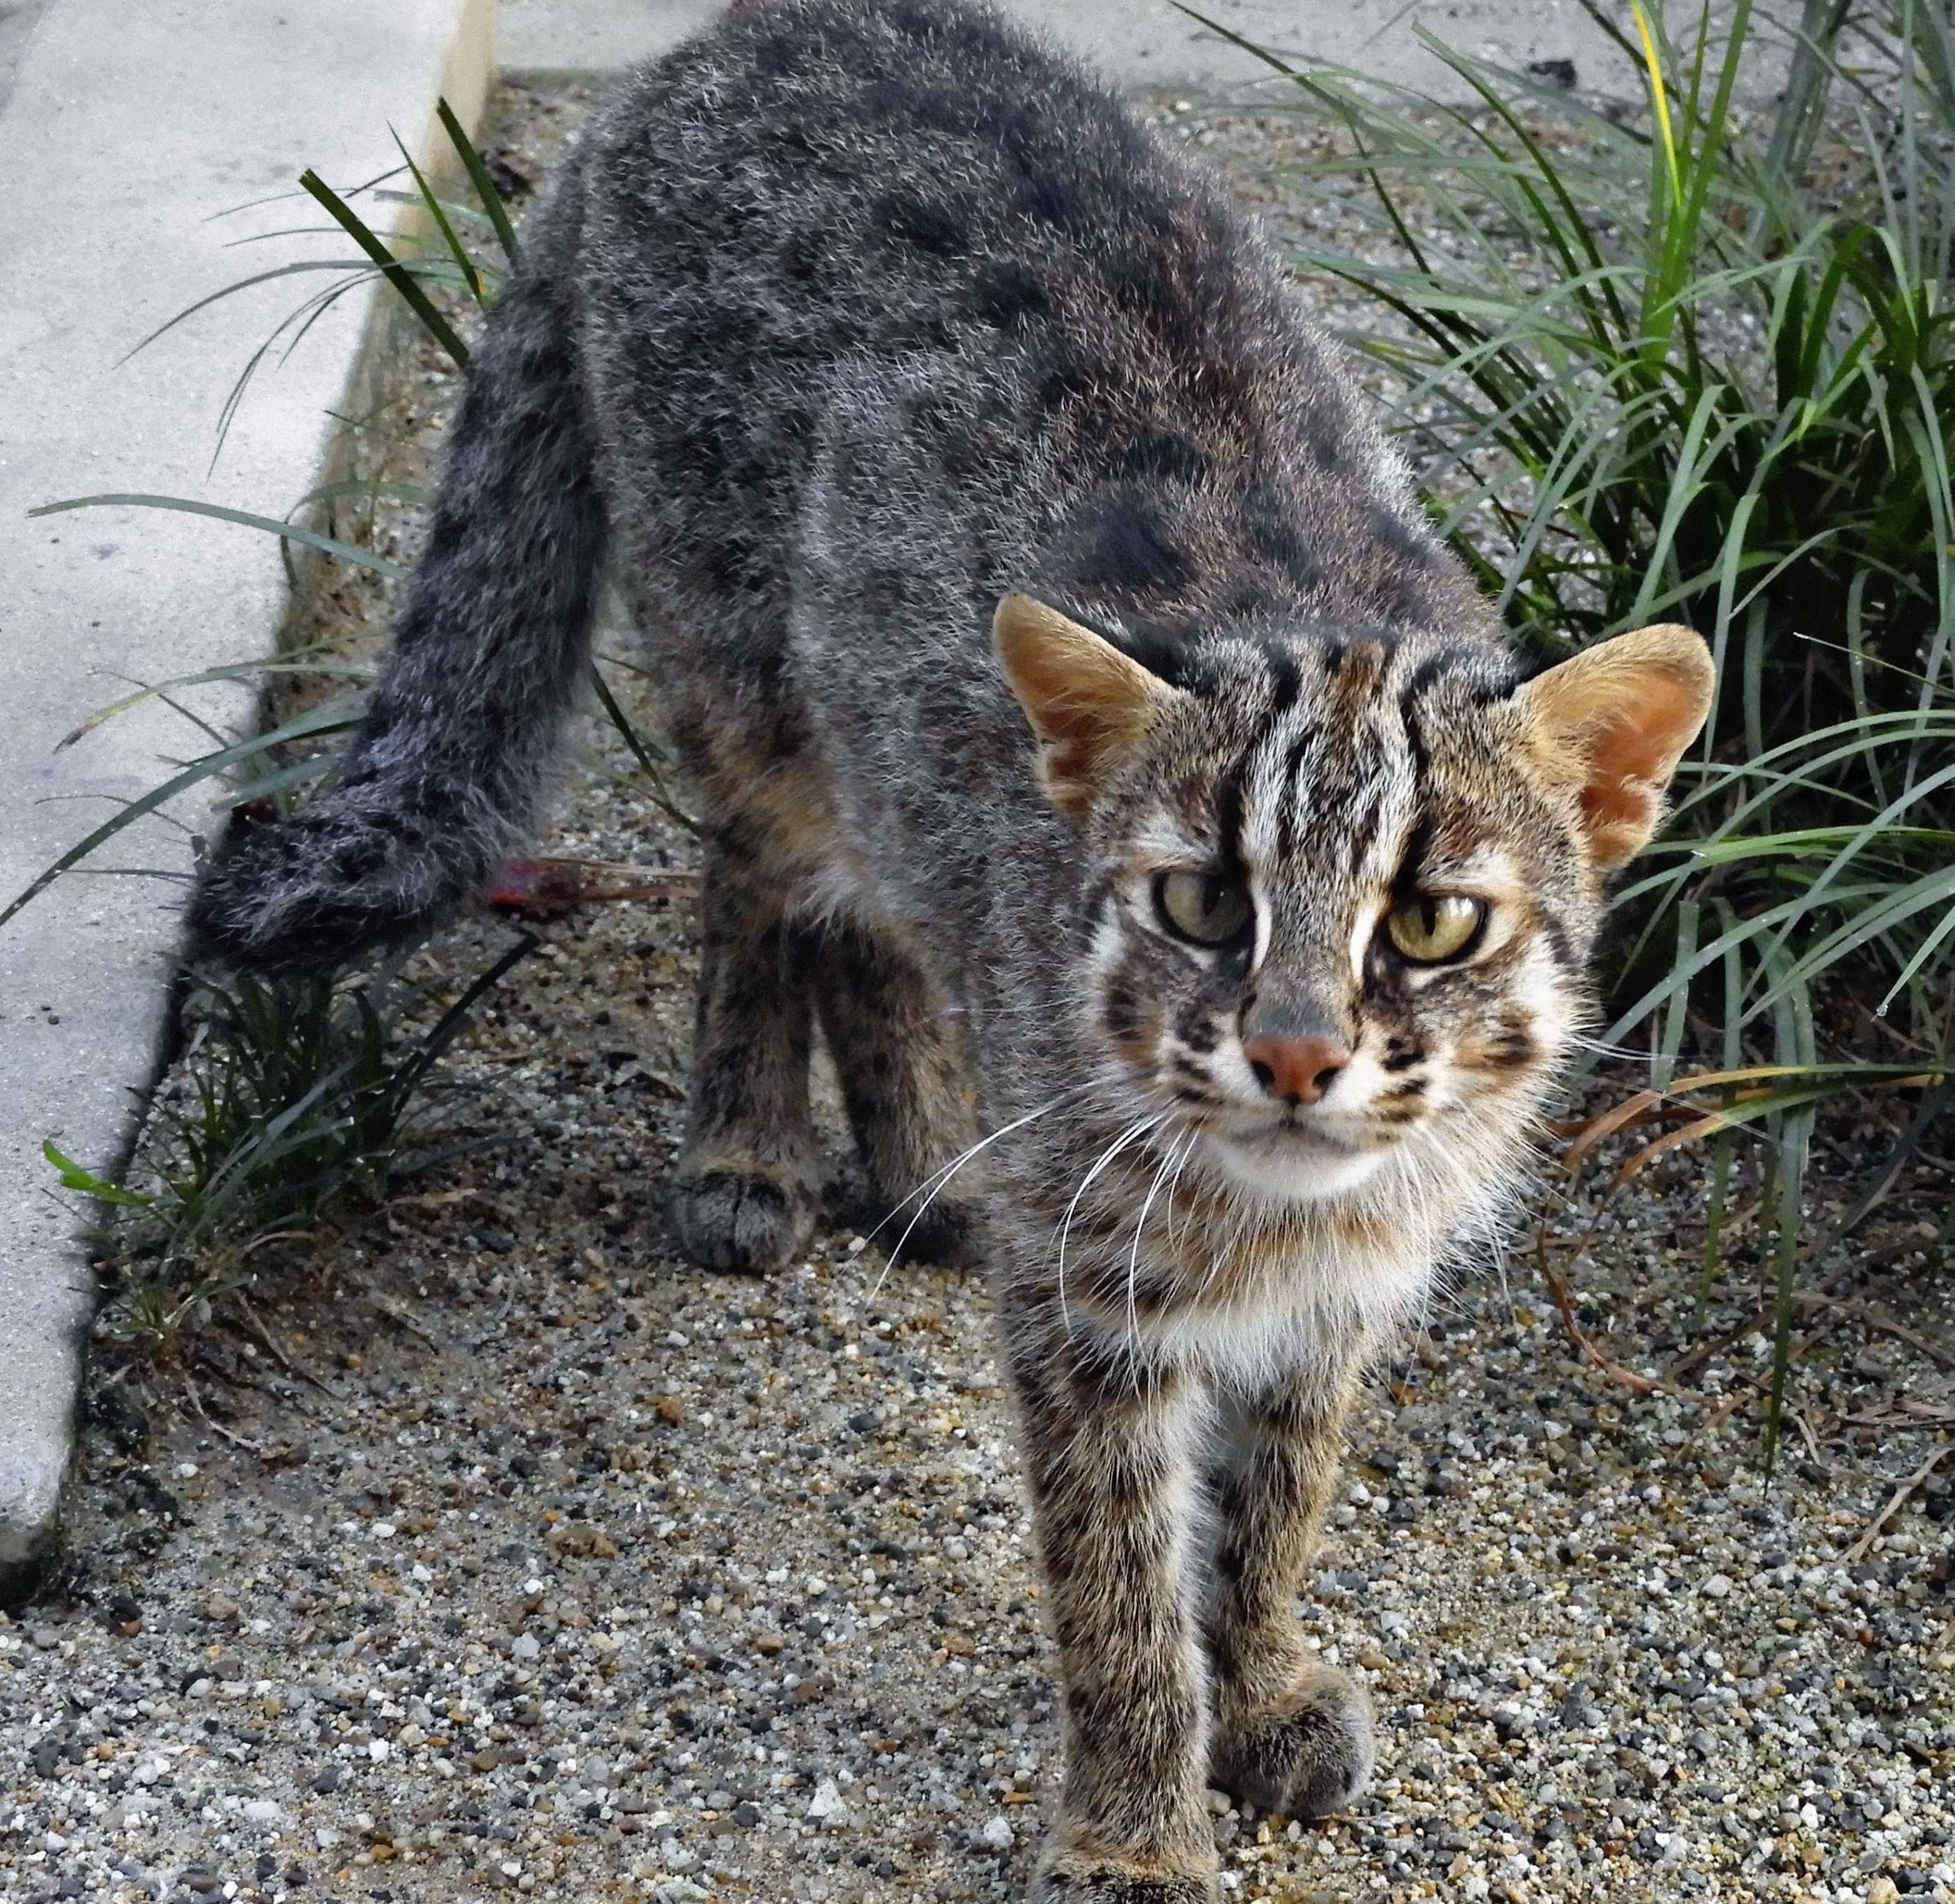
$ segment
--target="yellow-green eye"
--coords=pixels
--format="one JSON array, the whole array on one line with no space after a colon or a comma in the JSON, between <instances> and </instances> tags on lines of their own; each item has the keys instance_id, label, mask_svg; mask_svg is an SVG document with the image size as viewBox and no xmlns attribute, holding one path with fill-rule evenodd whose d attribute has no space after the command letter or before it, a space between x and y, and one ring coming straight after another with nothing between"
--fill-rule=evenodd
<instances>
[{"instance_id":1,"label":"yellow-green eye","mask_svg":"<svg viewBox=\"0 0 1955 1904\"><path fill-rule=\"evenodd\" d=\"M1157 910L1166 927L1176 936L1200 945L1226 945L1239 938L1252 922L1253 910L1245 882L1239 873L1220 871L1168 871L1157 876L1154 889Z\"/></svg>"},{"instance_id":2,"label":"yellow-green eye","mask_svg":"<svg viewBox=\"0 0 1955 1904\"><path fill-rule=\"evenodd\" d=\"M1485 902L1460 895L1421 895L1396 908L1387 917L1387 929L1392 945L1402 957L1418 964L1437 964L1458 956L1476 939L1488 911Z\"/></svg>"}]
</instances>

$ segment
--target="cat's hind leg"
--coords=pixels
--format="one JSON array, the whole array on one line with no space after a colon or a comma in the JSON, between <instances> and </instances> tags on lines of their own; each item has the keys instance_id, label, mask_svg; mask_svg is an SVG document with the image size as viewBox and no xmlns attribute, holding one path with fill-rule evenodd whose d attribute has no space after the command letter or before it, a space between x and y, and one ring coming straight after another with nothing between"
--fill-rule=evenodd
<instances>
[{"instance_id":1,"label":"cat's hind leg","mask_svg":"<svg viewBox=\"0 0 1955 1904\"><path fill-rule=\"evenodd\" d=\"M930 1262L965 1260L971 1246L973 1204L955 1176L943 1176L972 1141L974 1100L957 1018L941 986L893 932L845 919L823 928L815 949L815 991L820 1019L841 1083L845 1103L869 1179L872 1223L884 1248Z\"/></svg>"},{"instance_id":2,"label":"cat's hind leg","mask_svg":"<svg viewBox=\"0 0 1955 1904\"><path fill-rule=\"evenodd\" d=\"M784 1264L804 1243L811 1231L818 1201L818 1151L809 1112L808 1079L812 1028L812 948L809 933L789 921L782 883L762 854L758 831L732 819L711 828L707 835L699 911L701 946L688 1127L669 1191L669 1216L678 1246L690 1259L712 1269L763 1273Z\"/></svg>"}]
</instances>

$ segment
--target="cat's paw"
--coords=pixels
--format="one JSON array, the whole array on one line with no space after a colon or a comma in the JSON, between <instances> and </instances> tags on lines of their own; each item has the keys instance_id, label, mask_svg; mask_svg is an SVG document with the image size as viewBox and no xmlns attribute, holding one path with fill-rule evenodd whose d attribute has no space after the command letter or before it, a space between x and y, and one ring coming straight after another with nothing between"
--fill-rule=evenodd
<instances>
[{"instance_id":1,"label":"cat's paw","mask_svg":"<svg viewBox=\"0 0 1955 1904\"><path fill-rule=\"evenodd\" d=\"M1150 1875L1111 1868L1069 1871L1049 1871L1040 1874L1030 1893L1030 1904L1217 1904L1221 1895L1217 1881L1211 1877L1197 1875Z\"/></svg>"},{"instance_id":2,"label":"cat's paw","mask_svg":"<svg viewBox=\"0 0 1955 1904\"><path fill-rule=\"evenodd\" d=\"M878 1239L888 1251L891 1259L956 1267L975 1263L978 1218L974 1205L955 1197L939 1197L919 1216L912 1210L898 1210L883 1220Z\"/></svg>"},{"instance_id":3,"label":"cat's paw","mask_svg":"<svg viewBox=\"0 0 1955 1904\"><path fill-rule=\"evenodd\" d=\"M919 1262L954 1268L978 1263L979 1218L977 1204L969 1198L939 1196L919 1214L920 1196L889 1194L864 1184L859 1177L848 1174L831 1178L823 1195L821 1219L823 1225L861 1235L886 1252L891 1262Z\"/></svg>"},{"instance_id":4,"label":"cat's paw","mask_svg":"<svg viewBox=\"0 0 1955 1904\"><path fill-rule=\"evenodd\" d=\"M1063 1826L1055 1839L1049 1842L1030 1893L1031 1904L1218 1904L1220 1896L1214 1847L1203 1830L1198 1843L1192 1842L1182 1855L1170 1859L1122 1858L1075 1841L1069 1844Z\"/></svg>"},{"instance_id":5,"label":"cat's paw","mask_svg":"<svg viewBox=\"0 0 1955 1904\"><path fill-rule=\"evenodd\" d=\"M801 1249L813 1232L815 1200L804 1188L769 1175L718 1165L688 1172L674 1179L669 1194L668 1216L678 1248L687 1257L705 1268L759 1275L779 1268Z\"/></svg>"},{"instance_id":6,"label":"cat's paw","mask_svg":"<svg viewBox=\"0 0 1955 1904\"><path fill-rule=\"evenodd\" d=\"M1261 1809L1299 1819L1325 1816L1345 1808L1366 1787L1375 1764L1375 1747L1371 1705L1365 1692L1346 1675L1325 1666L1306 1669L1283 1701L1245 1722L1221 1729L1216 1738L1210 1773L1214 1784Z\"/></svg>"}]
</instances>

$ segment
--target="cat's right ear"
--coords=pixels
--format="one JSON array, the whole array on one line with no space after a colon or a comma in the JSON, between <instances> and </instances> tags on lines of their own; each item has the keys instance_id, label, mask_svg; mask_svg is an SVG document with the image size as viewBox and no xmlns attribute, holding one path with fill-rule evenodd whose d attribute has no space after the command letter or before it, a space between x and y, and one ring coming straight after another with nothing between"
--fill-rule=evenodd
<instances>
[{"instance_id":1,"label":"cat's right ear","mask_svg":"<svg viewBox=\"0 0 1955 1904\"><path fill-rule=\"evenodd\" d=\"M1061 811L1076 816L1090 807L1109 774L1181 694L1097 634L1033 597L1017 593L1003 598L994 615L993 640L1004 672L1040 746L1040 779L1048 797Z\"/></svg>"}]
</instances>

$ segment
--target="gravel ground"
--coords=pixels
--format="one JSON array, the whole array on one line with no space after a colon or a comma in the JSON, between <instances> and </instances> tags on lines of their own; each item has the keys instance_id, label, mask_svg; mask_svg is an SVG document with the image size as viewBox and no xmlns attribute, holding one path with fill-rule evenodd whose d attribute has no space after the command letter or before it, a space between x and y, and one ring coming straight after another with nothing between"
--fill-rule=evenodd
<instances>
[{"instance_id":1,"label":"gravel ground","mask_svg":"<svg viewBox=\"0 0 1955 1904\"><path fill-rule=\"evenodd\" d=\"M222 1302L171 1371L132 1358L105 1317L68 1572L44 1602L0 1624L0 1898L473 1899L511 1890L549 1899L971 1900L1022 1896L1058 1768L1040 1596L981 1286L968 1273L887 1264L859 1235L845 1167L807 1259L770 1282L713 1278L671 1256L656 1199L680 1125L694 944L685 905L590 906L549 924L455 1060L477 1128L503 1141L420 1176L384 1207L267 1264L250 1301ZM1451 1291L1368 1396L1307 1616L1324 1653L1370 1685L1383 1722L1378 1782L1348 1815L1307 1828L1215 1806L1232 1894L1282 1900L1955 1899L1955 1462L1888 1504L1945 1440L1955 1399L1945 1254L1932 1242L1955 1166L1923 1160L1854 1243L1805 1271L1793 1423L1774 1481L1758 1473L1761 1250L1745 1167L1723 1276L1700 1317L1694 1290L1705 1197L1699 1163L1675 1156L1610 1199L1593 1173L1559 1190L1538 1229ZM608 727L585 729L553 851L682 873L691 858ZM581 96L505 93L503 140L519 169L540 171ZM396 392L394 468L411 474L447 386L423 357ZM505 922L477 919L417 957L417 973L459 981L508 943ZM1163 102L1185 135L1263 162L1285 129ZM1886 1132L1842 1129L1812 1192L1823 1221ZM320 627L351 627L385 603L350 584L321 598ZM383 546L413 529L383 515Z\"/></svg>"}]
</instances>

